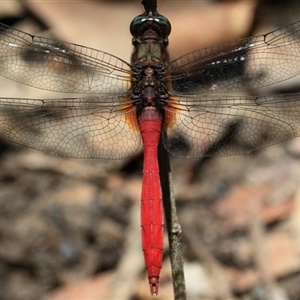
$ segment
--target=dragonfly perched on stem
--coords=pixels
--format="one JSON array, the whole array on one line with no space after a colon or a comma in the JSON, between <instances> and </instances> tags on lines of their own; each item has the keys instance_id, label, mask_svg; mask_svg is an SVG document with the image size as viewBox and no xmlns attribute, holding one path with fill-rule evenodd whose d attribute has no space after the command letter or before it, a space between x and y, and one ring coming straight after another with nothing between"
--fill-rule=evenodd
<instances>
[{"instance_id":1,"label":"dragonfly perched on stem","mask_svg":"<svg viewBox=\"0 0 300 300\"><path fill-rule=\"evenodd\" d=\"M4 25L0 24L0 75L15 81L50 91L90 95L85 97L46 99L0 98L0 110L1 136L9 141L57 155L78 158L120 159L132 155L143 145L144 159L141 204L142 245L152 294L157 294L163 251L163 222L162 195L158 157L158 147L160 140L169 153L184 158L192 158L211 155L230 155L250 152L300 135L300 93L292 94L261 96L238 94L248 90L253 90L286 80L300 73L300 65L294 62L300 58L300 21L264 35L239 40L195 51L169 62L167 48L171 25L167 18L157 13L156 1L142 0L146 12L134 18L130 26L134 50L130 64L108 53L78 45L31 35ZM228 92L234 93L231 97Z\"/></svg>"}]
</instances>

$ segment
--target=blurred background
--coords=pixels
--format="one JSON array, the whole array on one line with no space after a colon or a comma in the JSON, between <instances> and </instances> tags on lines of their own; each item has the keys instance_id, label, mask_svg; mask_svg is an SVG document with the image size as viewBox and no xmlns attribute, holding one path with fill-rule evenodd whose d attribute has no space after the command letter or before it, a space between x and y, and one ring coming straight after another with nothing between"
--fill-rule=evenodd
<instances>
[{"instance_id":1,"label":"blurred background","mask_svg":"<svg viewBox=\"0 0 300 300\"><path fill-rule=\"evenodd\" d=\"M0 299L117 299L173 299L172 284L167 242L161 277L159 296L150 297L140 244L139 205L141 188L142 152L120 161L79 160L57 157L9 143L0 139ZM182 232L188 300L205 299L299 299L300 261L300 141L295 139L246 155L187 160L171 158L175 194ZM29 33L58 39L102 50L129 62L132 49L129 25L132 19L143 11L139 1L89 1L20 1L0 1L0 22ZM172 25L169 50L171 59L200 48L274 30L299 19L300 5L298 0L174 1L162 0L158 2L159 12L167 17ZM17 84L1 78L1 97L24 97L39 98L48 97L49 93ZM297 84L281 87L280 92L299 91Z\"/></svg>"}]
</instances>

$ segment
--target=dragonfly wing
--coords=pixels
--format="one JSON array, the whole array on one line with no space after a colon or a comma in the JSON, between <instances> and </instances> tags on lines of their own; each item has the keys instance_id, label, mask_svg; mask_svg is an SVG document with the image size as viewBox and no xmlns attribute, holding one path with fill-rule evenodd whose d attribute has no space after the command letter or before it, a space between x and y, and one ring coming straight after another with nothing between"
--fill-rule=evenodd
<instances>
[{"instance_id":1,"label":"dragonfly wing","mask_svg":"<svg viewBox=\"0 0 300 300\"><path fill-rule=\"evenodd\" d=\"M221 155L230 155L246 153L286 140L291 139L300 135L300 105L299 107L300 94L286 94L282 95L262 96L257 97L245 96L199 96L172 97L166 108L165 129L163 138L166 149L172 154L179 157L188 158L193 158L202 156Z\"/></svg>"},{"instance_id":2,"label":"dragonfly wing","mask_svg":"<svg viewBox=\"0 0 300 300\"><path fill-rule=\"evenodd\" d=\"M198 50L187 54L177 59L170 63L170 79L174 91L182 93L213 93L236 92L244 90L255 89L274 84L293 77L300 74L300 21L290 25L261 36L247 38Z\"/></svg>"},{"instance_id":3,"label":"dragonfly wing","mask_svg":"<svg viewBox=\"0 0 300 300\"><path fill-rule=\"evenodd\" d=\"M98 98L100 97L93 97L91 98L47 99L48 100L0 98L0 135L7 140L16 143L53 154L69 157L80 158L93 158L118 159L126 157L138 150L141 140L136 119L136 108L130 104L130 99L114 97Z\"/></svg>"},{"instance_id":4,"label":"dragonfly wing","mask_svg":"<svg viewBox=\"0 0 300 300\"><path fill-rule=\"evenodd\" d=\"M104 52L78 45L32 35L23 32L0 23L0 75L12 80L18 82L41 89L58 92L63 92L99 94L124 94L130 87L130 66L124 61L114 56Z\"/></svg>"}]
</instances>

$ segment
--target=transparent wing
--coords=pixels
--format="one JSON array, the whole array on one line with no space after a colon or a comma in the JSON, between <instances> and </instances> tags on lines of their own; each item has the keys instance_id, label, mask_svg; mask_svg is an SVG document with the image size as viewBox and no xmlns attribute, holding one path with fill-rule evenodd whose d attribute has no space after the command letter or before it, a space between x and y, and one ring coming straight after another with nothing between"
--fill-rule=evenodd
<instances>
[{"instance_id":1,"label":"transparent wing","mask_svg":"<svg viewBox=\"0 0 300 300\"><path fill-rule=\"evenodd\" d=\"M170 79L174 91L182 93L196 93L194 92L207 93L241 92L239 91L259 88L283 81L300 74L300 21L290 25L264 35L239 40L198 50L185 55L177 59L170 63Z\"/></svg>"},{"instance_id":2,"label":"transparent wing","mask_svg":"<svg viewBox=\"0 0 300 300\"><path fill-rule=\"evenodd\" d=\"M130 87L130 66L124 61L114 56L104 52L74 44L62 42L28 34L0 23L0 75L12 80L41 89L58 92L63 92L99 94L124 94Z\"/></svg>"},{"instance_id":3,"label":"transparent wing","mask_svg":"<svg viewBox=\"0 0 300 300\"><path fill-rule=\"evenodd\" d=\"M300 94L290 94L252 97L248 96L234 96L222 97L210 95L208 96L190 96L171 98L166 108L165 130L163 137L164 144L169 153L179 157L190 158L203 156L220 155L232 155L245 153L300 136Z\"/></svg>"},{"instance_id":4,"label":"transparent wing","mask_svg":"<svg viewBox=\"0 0 300 300\"><path fill-rule=\"evenodd\" d=\"M118 97L106 97L104 98L95 97L91 98L47 99L47 100L0 98L0 135L6 140L50 153L62 156L78 158L94 158L117 159L126 157L138 150L141 140L136 117L136 111L135 107L131 105L130 99Z\"/></svg>"}]
</instances>

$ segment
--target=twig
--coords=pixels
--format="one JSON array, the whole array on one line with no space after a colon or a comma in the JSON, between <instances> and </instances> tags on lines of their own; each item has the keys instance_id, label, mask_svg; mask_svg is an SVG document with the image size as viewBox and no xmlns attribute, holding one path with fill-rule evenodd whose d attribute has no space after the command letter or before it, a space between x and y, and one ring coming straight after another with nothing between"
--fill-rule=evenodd
<instances>
[{"instance_id":1,"label":"twig","mask_svg":"<svg viewBox=\"0 0 300 300\"><path fill-rule=\"evenodd\" d=\"M145 9L145 11L148 15L149 12L156 13L157 9L157 1L155 0L141 0L141 2Z\"/></svg>"},{"instance_id":2,"label":"twig","mask_svg":"<svg viewBox=\"0 0 300 300\"><path fill-rule=\"evenodd\" d=\"M183 266L183 261L181 239L181 229L180 225L178 221L173 190L171 173L169 157L160 139L158 156L160 172L160 178L162 187L163 201L166 225L167 229L169 242L170 252L170 256L172 273L174 293L174 300L185 300L186 298L185 284Z\"/></svg>"}]
</instances>

